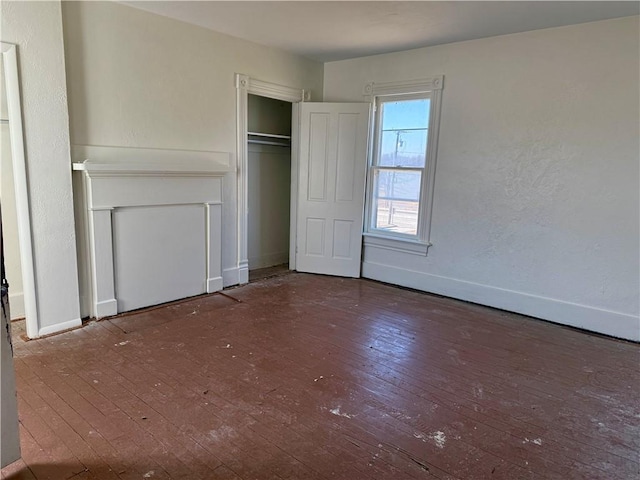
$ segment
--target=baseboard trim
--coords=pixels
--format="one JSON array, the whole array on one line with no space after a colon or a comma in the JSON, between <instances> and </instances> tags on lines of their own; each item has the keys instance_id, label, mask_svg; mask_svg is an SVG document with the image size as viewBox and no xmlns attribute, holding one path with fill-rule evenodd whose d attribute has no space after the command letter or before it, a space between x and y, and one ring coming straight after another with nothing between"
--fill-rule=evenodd
<instances>
[{"instance_id":1,"label":"baseboard trim","mask_svg":"<svg viewBox=\"0 0 640 480\"><path fill-rule=\"evenodd\" d=\"M105 317L116 315L118 313L117 302L116 298L103 301L96 303L96 308L95 317L98 319Z\"/></svg>"},{"instance_id":2,"label":"baseboard trim","mask_svg":"<svg viewBox=\"0 0 640 480\"><path fill-rule=\"evenodd\" d=\"M222 279L223 277L223 284L224 288L240 284L244 284L248 283L248 264L244 263L239 266L223 270Z\"/></svg>"},{"instance_id":3,"label":"baseboard trim","mask_svg":"<svg viewBox=\"0 0 640 480\"><path fill-rule=\"evenodd\" d=\"M206 288L207 293L211 293L216 292L223 289L223 277L221 276L219 277L211 278L207 279L207 290Z\"/></svg>"},{"instance_id":4,"label":"baseboard trim","mask_svg":"<svg viewBox=\"0 0 640 480\"><path fill-rule=\"evenodd\" d=\"M632 341L640 342L640 318L632 315L564 301L446 277L363 261L362 268L362 276L371 279L484 305L530 316L560 324L575 327Z\"/></svg>"},{"instance_id":5,"label":"baseboard trim","mask_svg":"<svg viewBox=\"0 0 640 480\"><path fill-rule=\"evenodd\" d=\"M239 284L245 284L249 282L249 271L248 260L247 262L243 262L239 265L238 272L238 278Z\"/></svg>"},{"instance_id":6,"label":"baseboard trim","mask_svg":"<svg viewBox=\"0 0 640 480\"><path fill-rule=\"evenodd\" d=\"M78 319L76 319L60 323L53 325L40 328L38 332L38 336L40 337L57 333L76 328L82 326L82 321L79 317Z\"/></svg>"},{"instance_id":7,"label":"baseboard trim","mask_svg":"<svg viewBox=\"0 0 640 480\"><path fill-rule=\"evenodd\" d=\"M224 269L222 273L223 285L224 288L240 284L239 283L238 272L237 266L232 268Z\"/></svg>"},{"instance_id":8,"label":"baseboard trim","mask_svg":"<svg viewBox=\"0 0 640 480\"><path fill-rule=\"evenodd\" d=\"M14 320L21 319L25 317L25 312L24 295L22 291L17 293L9 293L9 301L11 316L10 320Z\"/></svg>"}]
</instances>

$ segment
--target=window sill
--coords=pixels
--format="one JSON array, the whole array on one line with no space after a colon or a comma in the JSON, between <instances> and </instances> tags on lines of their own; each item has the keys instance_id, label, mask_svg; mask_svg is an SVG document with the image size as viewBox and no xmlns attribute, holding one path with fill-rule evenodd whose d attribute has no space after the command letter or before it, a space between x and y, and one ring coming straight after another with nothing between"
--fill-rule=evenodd
<instances>
[{"instance_id":1,"label":"window sill","mask_svg":"<svg viewBox=\"0 0 640 480\"><path fill-rule=\"evenodd\" d=\"M414 240L398 238L393 238L381 235L369 233L363 233L364 245L372 247L394 251L416 255L426 256L428 249L431 245L430 243L426 243Z\"/></svg>"}]
</instances>

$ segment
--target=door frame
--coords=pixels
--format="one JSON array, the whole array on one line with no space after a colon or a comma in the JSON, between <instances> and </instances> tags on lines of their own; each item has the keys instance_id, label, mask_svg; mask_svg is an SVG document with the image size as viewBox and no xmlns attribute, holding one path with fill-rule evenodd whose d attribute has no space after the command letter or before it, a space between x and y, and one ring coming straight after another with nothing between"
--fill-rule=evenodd
<instances>
[{"instance_id":1,"label":"door frame","mask_svg":"<svg viewBox=\"0 0 640 480\"><path fill-rule=\"evenodd\" d=\"M25 310L26 326L26 333L29 338L35 338L39 336L39 324L35 284L35 275L32 240L26 161L24 147L20 88L17 59L17 46L6 42L0 42L0 46L5 75L5 83L10 137L18 230Z\"/></svg>"},{"instance_id":2,"label":"door frame","mask_svg":"<svg viewBox=\"0 0 640 480\"><path fill-rule=\"evenodd\" d=\"M297 215L298 169L298 113L297 104L301 102L310 101L310 92L300 89L281 85L253 78L247 75L235 73L236 99L236 116L237 124L236 133L237 217L237 254L238 284L244 284L249 282L248 249L248 146L247 140L248 124L248 94L275 99L292 103L291 181L290 216L290 238L289 269L295 269L296 230Z\"/></svg>"}]
</instances>

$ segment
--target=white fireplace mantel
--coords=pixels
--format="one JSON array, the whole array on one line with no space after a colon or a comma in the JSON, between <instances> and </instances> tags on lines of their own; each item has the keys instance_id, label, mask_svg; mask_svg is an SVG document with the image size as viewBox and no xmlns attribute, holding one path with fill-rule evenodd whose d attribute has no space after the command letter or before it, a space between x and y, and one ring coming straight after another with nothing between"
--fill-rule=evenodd
<instances>
[{"instance_id":1,"label":"white fireplace mantel","mask_svg":"<svg viewBox=\"0 0 640 480\"><path fill-rule=\"evenodd\" d=\"M73 146L73 171L85 171L89 176L110 175L174 175L183 176L196 175L200 176L205 175L220 176L232 170L230 153L224 152L217 152L117 147L83 146Z\"/></svg>"},{"instance_id":2,"label":"white fireplace mantel","mask_svg":"<svg viewBox=\"0 0 640 480\"><path fill-rule=\"evenodd\" d=\"M82 297L90 306L90 315L97 318L114 315L118 313L222 289L221 259L222 187L224 175L232 170L230 153L112 147L75 146L72 150L74 160L73 169L77 176L74 183L76 201L82 204L77 208L81 249L81 283L84 265L85 281L91 285Z\"/></svg>"}]
</instances>

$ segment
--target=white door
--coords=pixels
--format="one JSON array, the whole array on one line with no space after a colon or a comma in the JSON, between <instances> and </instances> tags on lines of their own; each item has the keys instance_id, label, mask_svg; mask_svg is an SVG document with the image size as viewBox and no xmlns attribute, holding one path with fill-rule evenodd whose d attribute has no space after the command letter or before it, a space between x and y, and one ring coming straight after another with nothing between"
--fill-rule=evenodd
<instances>
[{"instance_id":1,"label":"white door","mask_svg":"<svg viewBox=\"0 0 640 480\"><path fill-rule=\"evenodd\" d=\"M0 413L1 422L0 429L0 469L20 458L20 452L17 405L14 364L10 322L9 293L9 286L5 284L5 270L4 247L2 233L2 217L0 212L0 261L2 265L2 285L0 298L1 302L0 341L0 380L1 384Z\"/></svg>"},{"instance_id":2,"label":"white door","mask_svg":"<svg viewBox=\"0 0 640 480\"><path fill-rule=\"evenodd\" d=\"M351 277L360 277L367 147L370 113L370 103L300 103L300 113L297 223L296 266L297 271Z\"/></svg>"}]
</instances>

